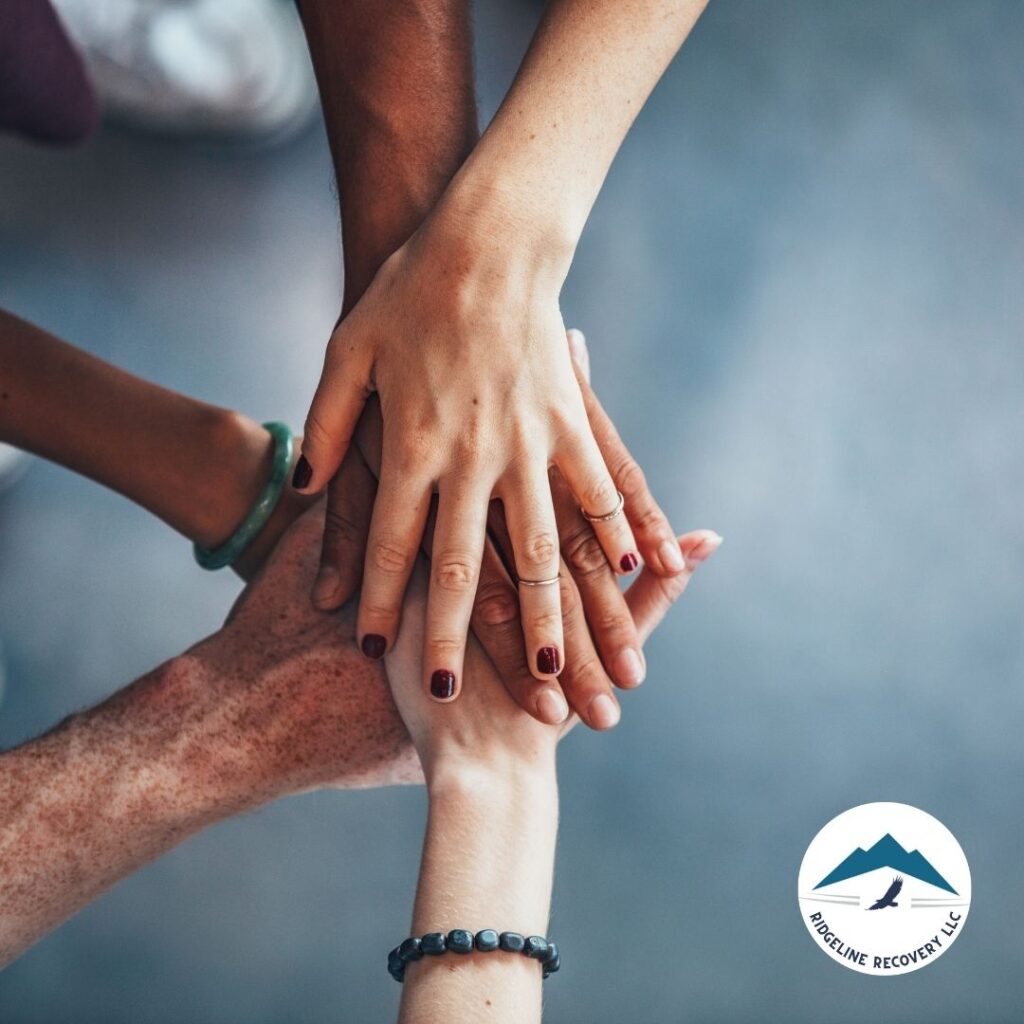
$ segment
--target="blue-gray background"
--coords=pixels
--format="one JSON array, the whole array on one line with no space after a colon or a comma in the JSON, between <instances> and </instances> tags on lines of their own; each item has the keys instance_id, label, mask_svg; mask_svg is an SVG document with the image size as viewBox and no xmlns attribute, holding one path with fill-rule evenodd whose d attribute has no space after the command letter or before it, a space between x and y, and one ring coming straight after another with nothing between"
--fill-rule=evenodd
<instances>
[{"instance_id":1,"label":"blue-gray background","mask_svg":"<svg viewBox=\"0 0 1024 1024\"><path fill-rule=\"evenodd\" d=\"M1016 3L714 3L640 117L596 207L564 294L565 319L589 333L597 388L680 528L715 527L727 541L649 649L650 677L611 736L574 733L562 750L563 813L553 928L563 939L567 967L546 989L551 1021L640 1024L683 1021L1003 1021L1022 1015L1021 735L1024 242L1024 5ZM0 303L135 372L259 417L301 421L337 304L337 236L328 156L319 128L283 150L226 154L108 133L73 154L0 144ZM424 809L421 791L307 795L211 830L119 886L0 976L0 1019L11 1022L369 1022L391 1017L399 995L380 957L407 923ZM0 742L15 743L114 689L214 628L237 584L198 571L184 542L120 498L40 463L0 504L0 632L10 672ZM796 911L796 874L806 843L840 809L875 799L906 801L934 813L958 835L971 863L976 893L967 932L949 955L918 974L885 981L844 972L813 947ZM478 9L482 110L493 112L529 34L537 9L487 0Z\"/></svg>"}]
</instances>

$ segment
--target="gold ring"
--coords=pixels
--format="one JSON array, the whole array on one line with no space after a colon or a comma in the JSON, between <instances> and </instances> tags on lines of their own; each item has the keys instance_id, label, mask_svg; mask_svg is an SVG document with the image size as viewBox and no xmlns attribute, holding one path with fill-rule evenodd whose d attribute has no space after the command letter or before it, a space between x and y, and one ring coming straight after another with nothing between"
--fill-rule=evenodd
<instances>
[{"instance_id":1,"label":"gold ring","mask_svg":"<svg viewBox=\"0 0 1024 1024\"><path fill-rule=\"evenodd\" d=\"M556 584L560 581L560 575L557 575L551 578L537 581L532 580L520 579L518 581L519 585L530 587L541 587Z\"/></svg>"},{"instance_id":2,"label":"gold ring","mask_svg":"<svg viewBox=\"0 0 1024 1024\"><path fill-rule=\"evenodd\" d=\"M624 508L624 496L620 491L616 491L617 497L617 501L615 506L611 512L603 515L591 515L580 505L580 511L583 517L589 522L594 523L607 522L623 514Z\"/></svg>"}]
</instances>

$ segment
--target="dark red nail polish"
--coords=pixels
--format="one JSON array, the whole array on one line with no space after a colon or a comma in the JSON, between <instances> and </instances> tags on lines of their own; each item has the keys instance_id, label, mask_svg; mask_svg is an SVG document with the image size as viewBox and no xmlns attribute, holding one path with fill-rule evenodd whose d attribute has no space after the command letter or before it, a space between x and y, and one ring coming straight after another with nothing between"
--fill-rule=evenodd
<instances>
[{"instance_id":1,"label":"dark red nail polish","mask_svg":"<svg viewBox=\"0 0 1024 1024\"><path fill-rule=\"evenodd\" d=\"M454 673L448 670L435 670L431 678L430 690L433 697L437 699L444 700L451 698L454 694L456 681Z\"/></svg>"},{"instance_id":2,"label":"dark red nail polish","mask_svg":"<svg viewBox=\"0 0 1024 1024\"><path fill-rule=\"evenodd\" d=\"M375 634L367 634L362 638L361 645L361 649L364 655L369 658L375 660L379 659L384 655L387 644L385 636Z\"/></svg>"},{"instance_id":3,"label":"dark red nail polish","mask_svg":"<svg viewBox=\"0 0 1024 1024\"><path fill-rule=\"evenodd\" d=\"M620 562L620 566L623 572L631 572L635 570L639 564L637 556L632 553L628 553L623 556Z\"/></svg>"},{"instance_id":4,"label":"dark red nail polish","mask_svg":"<svg viewBox=\"0 0 1024 1024\"><path fill-rule=\"evenodd\" d=\"M558 673L560 666L560 656L558 648L550 646L540 648L537 654L537 665L538 671L544 674L553 674Z\"/></svg>"},{"instance_id":5,"label":"dark red nail polish","mask_svg":"<svg viewBox=\"0 0 1024 1024\"><path fill-rule=\"evenodd\" d=\"M304 455L300 455L293 474L292 483L293 487L297 489L305 488L309 483L313 474L313 468Z\"/></svg>"}]
</instances>

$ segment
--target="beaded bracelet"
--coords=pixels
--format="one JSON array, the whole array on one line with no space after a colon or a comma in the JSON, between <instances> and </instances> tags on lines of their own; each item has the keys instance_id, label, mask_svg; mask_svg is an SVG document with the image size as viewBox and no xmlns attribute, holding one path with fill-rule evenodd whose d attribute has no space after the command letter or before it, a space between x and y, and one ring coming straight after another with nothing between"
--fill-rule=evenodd
<instances>
[{"instance_id":1,"label":"beaded bracelet","mask_svg":"<svg viewBox=\"0 0 1024 1024\"><path fill-rule=\"evenodd\" d=\"M226 542L215 549L211 549L195 544L193 550L196 561L203 569L214 570L231 565L245 550L262 529L275 509L280 498L291 462L293 451L293 436L288 426L279 422L269 422L262 424L273 440L275 445L270 478L246 517Z\"/></svg>"},{"instance_id":2,"label":"beaded bracelet","mask_svg":"<svg viewBox=\"0 0 1024 1024\"><path fill-rule=\"evenodd\" d=\"M425 956L439 956L445 953L468 954L476 950L482 952L502 951L521 954L538 961L542 965L544 979L560 969L560 956L557 944L553 941L537 935L527 937L515 932L498 933L492 929L485 929L474 933L463 929L453 929L446 935L440 932L427 933L420 938L410 936L388 953L388 971L397 982L403 982L407 964L420 960Z\"/></svg>"}]
</instances>

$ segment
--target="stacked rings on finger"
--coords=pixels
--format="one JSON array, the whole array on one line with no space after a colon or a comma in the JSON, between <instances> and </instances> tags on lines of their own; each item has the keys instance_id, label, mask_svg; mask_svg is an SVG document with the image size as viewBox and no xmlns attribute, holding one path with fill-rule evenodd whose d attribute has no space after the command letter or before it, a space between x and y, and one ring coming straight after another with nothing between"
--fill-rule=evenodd
<instances>
[{"instance_id":1,"label":"stacked rings on finger","mask_svg":"<svg viewBox=\"0 0 1024 1024\"><path fill-rule=\"evenodd\" d=\"M498 932L492 929L484 929L476 933L463 929L453 929L446 935L440 932L427 933L421 937L409 937L388 953L388 971L397 982L403 982L407 965L428 956L440 956L447 953L466 954L476 951L490 953L499 951L522 955L539 962L542 966L544 979L560 969L560 955L557 944L552 940L537 935L527 936L513 932Z\"/></svg>"},{"instance_id":2,"label":"stacked rings on finger","mask_svg":"<svg viewBox=\"0 0 1024 1024\"><path fill-rule=\"evenodd\" d=\"M620 491L616 491L617 499L615 506L612 511L601 515L592 515L587 510L580 506L579 510L581 514L588 522L595 523L601 523L611 521L624 513L624 496Z\"/></svg>"}]
</instances>

